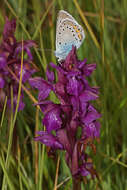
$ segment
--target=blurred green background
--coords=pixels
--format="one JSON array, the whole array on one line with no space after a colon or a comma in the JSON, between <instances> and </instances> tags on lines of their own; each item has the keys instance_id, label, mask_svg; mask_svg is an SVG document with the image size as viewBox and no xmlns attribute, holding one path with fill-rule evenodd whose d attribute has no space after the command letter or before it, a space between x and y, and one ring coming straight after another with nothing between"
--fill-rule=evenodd
<instances>
[{"instance_id":1,"label":"blurred green background","mask_svg":"<svg viewBox=\"0 0 127 190\"><path fill-rule=\"evenodd\" d=\"M50 62L58 63L53 53L55 46L56 20L58 11L62 9L68 11L84 28L86 36L84 42L78 51L78 57L81 59L87 58L88 63L96 62L97 68L89 81L90 85L96 86L100 86L100 97L96 103L96 108L102 113L101 124L101 134L100 143L97 144L97 154L93 156L94 164L101 181L89 179L87 184L82 184L82 189L87 190L127 190L127 64L127 0L63 0L16 0L0 0L0 41L2 38L2 33L5 21L5 16L9 16L9 19L16 18L17 22L17 26L15 35L18 40L25 39L32 39L36 41L39 49L33 50L34 58L34 62L39 69L39 75L45 77L45 73L46 65ZM19 189L24 190L53 190L57 174L56 170L58 162L48 157L45 147L39 143L32 141L36 130L42 130L41 120L43 115L32 105L33 101L25 94L25 101L26 105L24 110L18 113L16 121L16 126L13 131L13 140L11 150L9 154L9 165L6 164L6 160L8 145L8 138L10 134L10 129L5 116L2 126L0 126L0 189L4 190L6 189L15 190ZM71 175L64 161L64 153L60 153L60 161L57 185L57 189L64 190L68 190L72 188L72 184ZM36 92L34 97L38 98Z\"/></svg>"}]
</instances>

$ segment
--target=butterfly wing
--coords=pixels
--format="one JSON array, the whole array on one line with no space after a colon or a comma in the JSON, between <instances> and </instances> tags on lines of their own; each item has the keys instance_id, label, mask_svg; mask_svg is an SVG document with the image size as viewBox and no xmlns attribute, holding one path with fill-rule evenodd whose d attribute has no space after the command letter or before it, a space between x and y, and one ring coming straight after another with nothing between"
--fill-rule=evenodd
<instances>
[{"instance_id":1,"label":"butterfly wing","mask_svg":"<svg viewBox=\"0 0 127 190\"><path fill-rule=\"evenodd\" d=\"M60 59L65 59L68 54L72 48L72 45L76 46L77 50L79 48L83 41L85 37L85 35L83 29L79 24L77 26L77 22L74 21L70 19L65 18L67 19L63 19L61 24L59 24L56 32L56 57L58 57L60 61Z\"/></svg>"},{"instance_id":2,"label":"butterfly wing","mask_svg":"<svg viewBox=\"0 0 127 190\"><path fill-rule=\"evenodd\" d=\"M65 59L68 54L72 48L72 45L76 46L77 50L79 48L83 41L85 37L84 31L83 29L71 15L65 11L61 10L62 11L59 11L57 23L56 34L56 49L55 54L57 58L58 56L59 61Z\"/></svg>"},{"instance_id":3,"label":"butterfly wing","mask_svg":"<svg viewBox=\"0 0 127 190\"><path fill-rule=\"evenodd\" d=\"M75 19L67 12L63 10L60 10L57 17L57 26L62 23L63 20L68 18L69 19L75 21Z\"/></svg>"}]
</instances>

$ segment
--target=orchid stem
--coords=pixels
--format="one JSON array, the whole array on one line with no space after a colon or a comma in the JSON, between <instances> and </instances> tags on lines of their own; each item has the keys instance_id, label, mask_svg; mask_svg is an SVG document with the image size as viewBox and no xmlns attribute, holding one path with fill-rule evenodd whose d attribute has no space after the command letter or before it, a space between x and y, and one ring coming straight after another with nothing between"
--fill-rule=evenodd
<instances>
[{"instance_id":1,"label":"orchid stem","mask_svg":"<svg viewBox=\"0 0 127 190\"><path fill-rule=\"evenodd\" d=\"M73 178L73 190L81 190L81 181L78 179Z\"/></svg>"}]
</instances>

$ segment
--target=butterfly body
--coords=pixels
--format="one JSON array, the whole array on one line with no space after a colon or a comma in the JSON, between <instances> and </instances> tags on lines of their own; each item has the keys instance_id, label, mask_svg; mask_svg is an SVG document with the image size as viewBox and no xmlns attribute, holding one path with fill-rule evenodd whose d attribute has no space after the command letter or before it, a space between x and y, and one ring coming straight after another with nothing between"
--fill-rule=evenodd
<instances>
[{"instance_id":1,"label":"butterfly body","mask_svg":"<svg viewBox=\"0 0 127 190\"><path fill-rule=\"evenodd\" d=\"M58 61L64 60L68 54L71 50L72 49L72 45L76 46L77 50L80 47L85 37L85 35L83 29L77 22L70 14L63 10L61 10L58 15L56 31L56 49L55 54L58 59Z\"/></svg>"}]
</instances>

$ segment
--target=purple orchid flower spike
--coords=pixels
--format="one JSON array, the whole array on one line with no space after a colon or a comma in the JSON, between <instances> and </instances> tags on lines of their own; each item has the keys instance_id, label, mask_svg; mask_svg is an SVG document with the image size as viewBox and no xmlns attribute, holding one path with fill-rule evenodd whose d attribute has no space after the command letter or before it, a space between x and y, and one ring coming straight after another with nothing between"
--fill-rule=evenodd
<instances>
[{"instance_id":1,"label":"purple orchid flower spike","mask_svg":"<svg viewBox=\"0 0 127 190\"><path fill-rule=\"evenodd\" d=\"M34 140L39 141L49 147L51 153L59 149L64 150L66 153L65 159L74 179L80 179L84 178L86 179L89 174L93 178L97 176L97 174L93 166L92 160L86 152L86 147L89 146L94 153L97 152L93 141L100 137L100 124L98 120L102 115L95 109L91 103L91 101L95 101L99 97L98 94L99 94L98 87L90 87L90 86L87 80L95 69L97 64L87 64L85 59L81 61L77 59L76 48L73 46L71 51L66 58L60 65L56 65L52 63L49 65L57 71L57 82L54 81L54 73L47 68L47 81L39 77L30 80L31 85L39 90L38 102L44 115L42 122L46 129L46 131L38 132L38 136ZM59 105L47 99L52 90L59 99ZM81 131L79 135L79 131Z\"/></svg>"},{"instance_id":2,"label":"purple orchid flower spike","mask_svg":"<svg viewBox=\"0 0 127 190\"><path fill-rule=\"evenodd\" d=\"M22 46L22 42L18 42L15 37L14 33L16 29L16 20L14 19L10 22L6 16L6 20L3 32L3 39L0 45L0 95L1 93L0 98L1 99L0 104L0 108L1 110L4 103L4 98L7 96L8 99L7 104L10 109L11 103L10 104L11 100L10 86L12 87L13 91L13 97L14 103L13 101L14 106L13 106L15 109L17 102L18 91L19 85L15 78L9 72L9 68L15 74L18 79L20 78L21 68L21 58ZM33 40L29 40L27 41L23 41L23 51L28 55L26 59L24 58L23 62L22 79L22 83L25 84L31 76L36 70L31 66L31 62L33 58L32 55L30 48L35 46L35 42L31 41ZM23 109L25 105L23 101L23 90L20 97L19 107L18 110L23 110Z\"/></svg>"}]
</instances>

